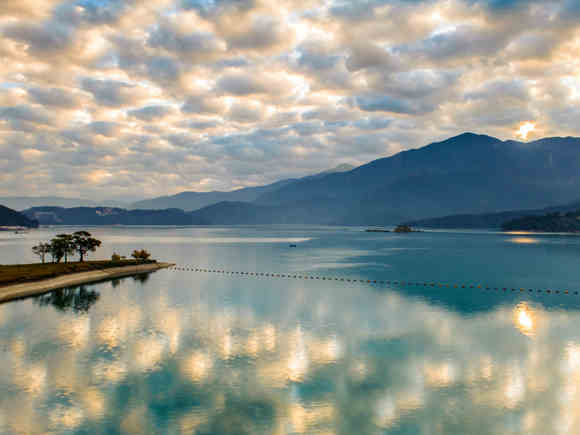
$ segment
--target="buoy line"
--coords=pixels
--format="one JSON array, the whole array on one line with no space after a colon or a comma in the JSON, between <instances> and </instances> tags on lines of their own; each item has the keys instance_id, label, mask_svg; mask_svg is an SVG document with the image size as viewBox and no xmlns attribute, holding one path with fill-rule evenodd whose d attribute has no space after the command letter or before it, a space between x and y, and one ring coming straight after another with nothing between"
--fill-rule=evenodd
<instances>
[{"instance_id":1,"label":"buoy line","mask_svg":"<svg viewBox=\"0 0 580 435\"><path fill-rule=\"evenodd\" d=\"M457 284L417 281L391 280L370 280L339 277L318 276L306 274L294 273L296 274L261 272L233 271L214 269L199 268L188 266L174 266L168 270L175 271L182 271L208 273L214 273L230 275L291 279L310 280L321 280L345 282L384 285L409 286L421 287L467 289L472 289L499 292L522 293L569 295L579 295L579 291L562 290L501 287L487 286L479 284Z\"/></svg>"}]
</instances>

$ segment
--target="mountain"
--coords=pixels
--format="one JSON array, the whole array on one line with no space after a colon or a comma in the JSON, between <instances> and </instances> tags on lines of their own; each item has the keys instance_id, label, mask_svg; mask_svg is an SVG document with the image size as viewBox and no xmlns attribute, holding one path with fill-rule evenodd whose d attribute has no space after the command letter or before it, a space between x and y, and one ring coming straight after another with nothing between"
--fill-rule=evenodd
<instances>
[{"instance_id":1,"label":"mountain","mask_svg":"<svg viewBox=\"0 0 580 435\"><path fill-rule=\"evenodd\" d=\"M33 228L38 226L38 222L10 208L0 205L0 227L24 227Z\"/></svg>"},{"instance_id":2,"label":"mountain","mask_svg":"<svg viewBox=\"0 0 580 435\"><path fill-rule=\"evenodd\" d=\"M474 214L453 215L426 219L416 221L406 222L407 225L416 227L442 229L499 229L507 222L513 220L531 216L540 216L552 213L564 213L573 212L580 209L580 200L566 205L555 206L532 210L515 210L496 213Z\"/></svg>"},{"instance_id":3,"label":"mountain","mask_svg":"<svg viewBox=\"0 0 580 435\"><path fill-rule=\"evenodd\" d=\"M156 209L179 208L187 211L196 210L214 204L221 202L252 202L262 195L276 190L300 180L313 180L327 175L332 173L341 172L352 170L354 166L346 164L342 164L332 169L317 174L304 177L300 179L286 179L268 185L262 186L243 188L227 192L220 191L204 192L183 192L169 196L164 196L136 202L131 204L130 208L137 209Z\"/></svg>"},{"instance_id":4,"label":"mountain","mask_svg":"<svg viewBox=\"0 0 580 435\"><path fill-rule=\"evenodd\" d=\"M308 203L314 201L320 204L341 203L340 212L335 210L333 218L337 223L373 225L392 224L435 216L486 212L512 209L539 208L551 203L563 203L576 199L580 191L580 138L548 138L532 142L503 141L489 136L466 133L461 135L417 149L402 152L393 156L376 160L348 172L331 174L312 180L300 180L263 195L254 202L259 205L279 206L300 201Z\"/></svg>"},{"instance_id":5,"label":"mountain","mask_svg":"<svg viewBox=\"0 0 580 435\"><path fill-rule=\"evenodd\" d=\"M97 208L92 211L54 211L53 222L108 224L217 224L221 225L238 224L295 223L357 225L385 225L416 221L437 216L464 215L459 219L466 221L465 215L496 214L503 210L534 210L543 208L550 204L564 204L578 199L580 192L580 138L547 138L527 143L515 141L503 141L489 136L465 133L458 136L417 149L402 152L387 158L381 158L351 170L318 174L294 180L283 180L267 186L240 189L236 191L205 193L187 192L142 204L154 208L177 204L187 210L200 207L190 213L174 209L153 211L149 210L129 210ZM500 216L481 218L472 217L473 225L493 222L494 228L517 215L507 213ZM31 216L43 223L46 216L38 215L49 211L32 209Z\"/></svg>"},{"instance_id":6,"label":"mountain","mask_svg":"<svg viewBox=\"0 0 580 435\"><path fill-rule=\"evenodd\" d=\"M37 220L42 225L188 225L203 224L204 222L196 221L192 220L192 216L182 210L177 209L155 210L129 210L118 208L96 207L79 207L73 208L51 207L35 207L22 211L28 218Z\"/></svg>"},{"instance_id":7,"label":"mountain","mask_svg":"<svg viewBox=\"0 0 580 435\"><path fill-rule=\"evenodd\" d=\"M0 203L4 204L8 207L18 210L22 210L34 207L50 206L63 207L95 207L99 206L114 207L125 207L130 203L121 201L111 200L96 201L77 198L49 197L0 197Z\"/></svg>"}]
</instances>

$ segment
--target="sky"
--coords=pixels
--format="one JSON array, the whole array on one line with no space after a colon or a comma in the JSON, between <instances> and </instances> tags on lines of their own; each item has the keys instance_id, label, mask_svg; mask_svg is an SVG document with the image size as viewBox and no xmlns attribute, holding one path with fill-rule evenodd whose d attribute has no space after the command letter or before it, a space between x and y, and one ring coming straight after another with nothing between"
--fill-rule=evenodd
<instances>
[{"instance_id":1,"label":"sky","mask_svg":"<svg viewBox=\"0 0 580 435\"><path fill-rule=\"evenodd\" d=\"M468 131L509 139L528 140L548 136L580 136L580 3L576 0L324 0L2 0L0 4L0 195L84 197L90 199L144 198L184 191L230 190L318 172L343 163L360 164Z\"/></svg>"}]
</instances>

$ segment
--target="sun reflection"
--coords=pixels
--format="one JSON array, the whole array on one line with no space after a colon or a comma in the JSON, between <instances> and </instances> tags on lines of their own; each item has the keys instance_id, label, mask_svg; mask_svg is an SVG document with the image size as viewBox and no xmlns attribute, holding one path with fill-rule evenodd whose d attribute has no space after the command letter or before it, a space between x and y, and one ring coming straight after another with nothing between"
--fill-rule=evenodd
<instances>
[{"instance_id":1,"label":"sun reflection","mask_svg":"<svg viewBox=\"0 0 580 435\"><path fill-rule=\"evenodd\" d=\"M534 244L539 243L539 240L535 238L529 237L513 237L515 238L510 238L509 241L516 244Z\"/></svg>"},{"instance_id":2,"label":"sun reflection","mask_svg":"<svg viewBox=\"0 0 580 435\"><path fill-rule=\"evenodd\" d=\"M518 330L523 334L527 336L534 336L536 328L535 314L526 304L522 303L517 306L514 310L514 323Z\"/></svg>"}]
</instances>

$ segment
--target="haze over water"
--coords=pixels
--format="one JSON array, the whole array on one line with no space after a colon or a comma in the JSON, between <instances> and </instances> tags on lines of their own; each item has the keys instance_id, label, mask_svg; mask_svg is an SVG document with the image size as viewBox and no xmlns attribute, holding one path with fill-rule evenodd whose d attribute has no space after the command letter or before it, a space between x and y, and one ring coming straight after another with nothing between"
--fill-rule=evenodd
<instances>
[{"instance_id":1,"label":"haze over water","mask_svg":"<svg viewBox=\"0 0 580 435\"><path fill-rule=\"evenodd\" d=\"M107 282L0 305L0 433L222 433L517 434L573 433L580 421L580 296L476 289L376 285L336 281L259 277L163 270L146 277ZM127 255L133 248L147 248L159 260L209 269L376 280L395 280L535 289L580 291L580 237L561 235L514 235L485 232L430 232L411 234L365 233L362 228L279 226L275 227L188 228L97 228L89 230L104 242L96 257L107 258L114 251ZM33 262L30 246L67 229L46 229L23 235L0 233L0 263Z\"/></svg>"}]
</instances>

